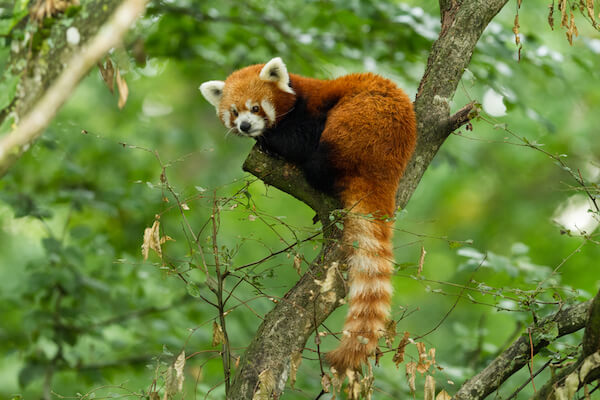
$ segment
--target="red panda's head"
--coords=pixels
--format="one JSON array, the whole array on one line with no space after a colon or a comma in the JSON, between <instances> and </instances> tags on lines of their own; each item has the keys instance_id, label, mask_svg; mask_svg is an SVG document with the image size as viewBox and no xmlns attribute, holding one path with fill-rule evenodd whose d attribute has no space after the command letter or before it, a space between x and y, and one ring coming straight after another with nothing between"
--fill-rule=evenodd
<instances>
[{"instance_id":1,"label":"red panda's head","mask_svg":"<svg viewBox=\"0 0 600 400\"><path fill-rule=\"evenodd\" d=\"M281 117L290 111L295 101L295 92L290 86L290 78L286 67L281 58L277 57L262 65L253 65L234 72L224 81L209 81L202 84L200 90L205 98L216 108L217 114L227 128L233 129L238 133L244 136L256 137L261 135L265 130L275 125Z\"/></svg>"}]
</instances>

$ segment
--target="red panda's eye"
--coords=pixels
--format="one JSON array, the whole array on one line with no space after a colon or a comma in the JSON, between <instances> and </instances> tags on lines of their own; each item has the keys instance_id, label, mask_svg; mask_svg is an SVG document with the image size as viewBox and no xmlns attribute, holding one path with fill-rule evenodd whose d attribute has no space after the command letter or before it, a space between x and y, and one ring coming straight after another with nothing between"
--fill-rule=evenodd
<instances>
[{"instance_id":1,"label":"red panda's eye","mask_svg":"<svg viewBox=\"0 0 600 400\"><path fill-rule=\"evenodd\" d=\"M235 110L232 110L233 115L236 117L239 115L237 110L233 109Z\"/></svg>"},{"instance_id":2,"label":"red panda's eye","mask_svg":"<svg viewBox=\"0 0 600 400\"><path fill-rule=\"evenodd\" d=\"M260 110L258 106L253 106L251 110L254 113L260 112L258 111Z\"/></svg>"}]
</instances>

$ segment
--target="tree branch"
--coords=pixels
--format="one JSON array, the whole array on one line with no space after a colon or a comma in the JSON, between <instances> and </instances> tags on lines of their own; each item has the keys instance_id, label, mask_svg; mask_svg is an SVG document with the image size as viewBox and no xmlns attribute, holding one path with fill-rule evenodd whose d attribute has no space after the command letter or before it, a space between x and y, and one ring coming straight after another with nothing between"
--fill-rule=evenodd
<instances>
[{"instance_id":1,"label":"tree branch","mask_svg":"<svg viewBox=\"0 0 600 400\"><path fill-rule=\"evenodd\" d=\"M593 300L593 301L591 306L583 340L583 355L586 356L590 355L595 352L600 351L600 289Z\"/></svg>"},{"instance_id":2,"label":"tree branch","mask_svg":"<svg viewBox=\"0 0 600 400\"><path fill-rule=\"evenodd\" d=\"M268 155L261 151L258 146L255 146L250 153L244 163L243 169L257 177L267 184L275 187L289 194L303 202L316 211L319 218L323 221L327 221L330 211L341 208L341 203L334 198L316 190L307 182L298 167L279 158L275 158Z\"/></svg>"},{"instance_id":3,"label":"tree branch","mask_svg":"<svg viewBox=\"0 0 600 400\"><path fill-rule=\"evenodd\" d=\"M584 337L582 343L581 356L576 362L569 366L564 368L550 379L535 395L532 399L536 400L549 399L553 392L556 398L574 398L574 394L585 384L591 382L600 378L600 290L590 303L586 316Z\"/></svg>"},{"instance_id":4,"label":"tree branch","mask_svg":"<svg viewBox=\"0 0 600 400\"><path fill-rule=\"evenodd\" d=\"M120 43L122 37L131 25L144 9L147 0L127 0L115 11L111 18L99 31L88 44L84 45L79 51L71 55L66 67L50 88L44 91L39 91L44 85L38 85L33 92L42 97L30 111L27 106L36 99L30 92L20 100L16 108L19 117L19 110L26 110L26 115L12 132L0 139L0 179L14 163L32 144L42 133L60 108L70 96L79 82L92 66L112 48ZM70 56L69 45L64 43L65 50ZM105 9L99 5L98 9Z\"/></svg>"},{"instance_id":5,"label":"tree branch","mask_svg":"<svg viewBox=\"0 0 600 400\"><path fill-rule=\"evenodd\" d=\"M470 102L458 111L453 115L448 118L443 129L448 135L457 129L466 124L474 117L475 109L474 111L475 102Z\"/></svg>"},{"instance_id":6,"label":"tree branch","mask_svg":"<svg viewBox=\"0 0 600 400\"><path fill-rule=\"evenodd\" d=\"M471 400L482 399L494 391L512 375L526 365L530 358L531 352L528 333L519 337L515 342L497 357L482 371L463 384L459 390L453 398L455 400ZM531 336L533 343L533 353L537 354L539 350L545 347L553 340L581 329L585 326L592 302L588 301L563 310L541 320L535 325L530 326L525 332L531 331Z\"/></svg>"},{"instance_id":7,"label":"tree branch","mask_svg":"<svg viewBox=\"0 0 600 400\"><path fill-rule=\"evenodd\" d=\"M470 110L467 106L449 119L449 105L465 67L469 64L475 46L483 30L508 0L466 0L462 2L444 2L442 29L439 39L434 43L415 103L419 135L417 147L400 183L396 201L402 208L406 205L426 169L449 133L467 121ZM307 340L321 322L340 304L338 300L345 295L343 279L339 275L335 285L335 301L330 303L314 298L320 287L314 283L315 277L323 276L327 267L334 263L343 264L340 253L335 244L341 233L333 228L325 231L323 248L307 272L266 317L244 355L229 394L230 399L252 399L260 373L268 369L276 379L276 395L283 391L290 369L291 354L303 349ZM269 157L254 147L244 165L245 170L306 203L315 210L324 226L328 225L328 215L334 209L339 207L339 203L311 188L297 168L284 161Z\"/></svg>"},{"instance_id":8,"label":"tree branch","mask_svg":"<svg viewBox=\"0 0 600 400\"><path fill-rule=\"evenodd\" d=\"M532 398L532 400L561 399L572 399L577 398L573 395L584 385L600 378L600 352L596 352L584 357L582 356L578 361L564 368L547 382L542 387ZM555 396L551 396L554 392Z\"/></svg>"}]
</instances>

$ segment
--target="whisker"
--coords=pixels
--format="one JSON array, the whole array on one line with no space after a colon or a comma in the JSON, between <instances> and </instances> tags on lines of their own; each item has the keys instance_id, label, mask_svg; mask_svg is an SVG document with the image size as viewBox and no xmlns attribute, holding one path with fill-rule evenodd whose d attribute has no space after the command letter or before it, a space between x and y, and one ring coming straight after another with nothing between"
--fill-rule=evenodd
<instances>
[{"instance_id":1,"label":"whisker","mask_svg":"<svg viewBox=\"0 0 600 400\"><path fill-rule=\"evenodd\" d=\"M226 132L224 138L227 139L229 135L233 130L235 128L229 128Z\"/></svg>"}]
</instances>

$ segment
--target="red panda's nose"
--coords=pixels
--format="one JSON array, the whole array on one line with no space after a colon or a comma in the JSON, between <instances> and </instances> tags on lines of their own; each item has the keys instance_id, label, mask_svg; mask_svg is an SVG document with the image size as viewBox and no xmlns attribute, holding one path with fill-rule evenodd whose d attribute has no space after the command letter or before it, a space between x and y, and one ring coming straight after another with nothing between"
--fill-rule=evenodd
<instances>
[{"instance_id":1,"label":"red panda's nose","mask_svg":"<svg viewBox=\"0 0 600 400\"><path fill-rule=\"evenodd\" d=\"M246 132L246 133L250 131L251 127L251 124L248 122L246 121L242 121L239 127L241 131Z\"/></svg>"}]
</instances>

